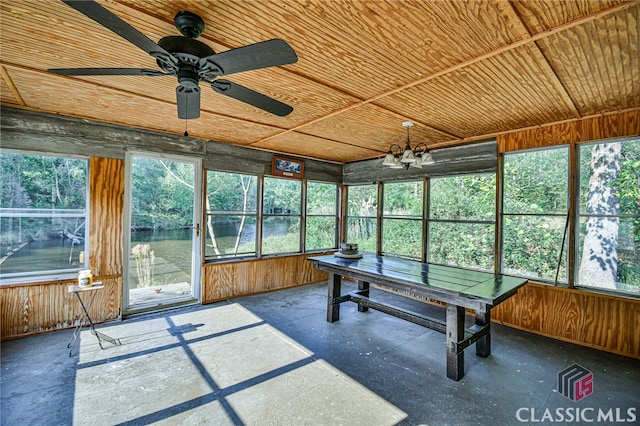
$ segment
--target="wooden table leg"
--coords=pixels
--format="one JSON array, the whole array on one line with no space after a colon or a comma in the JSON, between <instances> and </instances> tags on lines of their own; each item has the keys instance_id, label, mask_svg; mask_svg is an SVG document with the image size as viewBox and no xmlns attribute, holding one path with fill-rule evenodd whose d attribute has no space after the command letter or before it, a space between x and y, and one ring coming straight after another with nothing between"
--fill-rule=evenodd
<instances>
[{"instance_id":1,"label":"wooden table leg","mask_svg":"<svg viewBox=\"0 0 640 426\"><path fill-rule=\"evenodd\" d=\"M476 341L476 355L483 357L488 357L491 353L491 335L489 329L489 332ZM476 311L475 318L475 324L482 326L486 325L490 327L490 311L489 309L484 313Z\"/></svg>"},{"instance_id":2,"label":"wooden table leg","mask_svg":"<svg viewBox=\"0 0 640 426\"><path fill-rule=\"evenodd\" d=\"M358 283L358 289L361 294L366 297L369 297L369 290L370 286L369 282L359 280ZM363 304L358 304L358 311L361 312L366 312L370 309L368 307L361 305Z\"/></svg>"},{"instance_id":3,"label":"wooden table leg","mask_svg":"<svg viewBox=\"0 0 640 426\"><path fill-rule=\"evenodd\" d=\"M447 377L456 381L460 380L464 375L464 350L459 348L458 342L464 338L464 330L465 312L464 308L456 305L448 304L446 310L446 351L447 373Z\"/></svg>"},{"instance_id":4,"label":"wooden table leg","mask_svg":"<svg viewBox=\"0 0 640 426\"><path fill-rule=\"evenodd\" d=\"M327 322L334 322L339 320L340 308L340 303L334 302L334 299L340 297L341 293L341 275L329 272L328 275L328 287L327 310Z\"/></svg>"}]
</instances>

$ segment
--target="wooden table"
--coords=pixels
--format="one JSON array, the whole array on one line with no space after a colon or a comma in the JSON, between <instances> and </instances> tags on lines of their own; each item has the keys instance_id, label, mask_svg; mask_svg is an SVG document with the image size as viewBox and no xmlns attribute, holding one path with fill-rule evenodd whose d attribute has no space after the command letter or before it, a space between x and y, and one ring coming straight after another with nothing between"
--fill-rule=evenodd
<instances>
[{"instance_id":1,"label":"wooden table","mask_svg":"<svg viewBox=\"0 0 640 426\"><path fill-rule=\"evenodd\" d=\"M440 265L429 264L405 259L365 254L359 259L346 259L331 255L327 256L309 257L316 268L328 272L328 289L327 322L339 321L340 304L349 301L358 303L358 310L363 311L372 308L417 324L446 333L446 341L447 377L457 381L464 377L464 349L474 343L476 344L476 355L484 357L490 356L491 351L490 328L490 312L492 308L515 294L519 288L525 284L528 280L509 276ZM446 320L443 321L371 299L369 295L370 284L399 295L425 301L430 299L446 303ZM343 276L358 281L358 290L341 295L341 281ZM473 326L465 329L465 308L475 311L475 320Z\"/></svg>"}]
</instances>

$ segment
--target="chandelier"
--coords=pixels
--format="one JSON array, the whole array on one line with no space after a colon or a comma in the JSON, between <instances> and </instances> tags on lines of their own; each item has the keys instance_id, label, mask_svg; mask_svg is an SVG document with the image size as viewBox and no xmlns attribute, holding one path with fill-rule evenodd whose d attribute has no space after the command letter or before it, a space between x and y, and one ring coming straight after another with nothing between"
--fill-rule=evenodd
<instances>
[{"instance_id":1,"label":"chandelier","mask_svg":"<svg viewBox=\"0 0 640 426\"><path fill-rule=\"evenodd\" d=\"M392 144L382 164L392 169L400 169L402 168L409 169L409 167L420 168L424 165L432 164L435 162L431 154L428 152L426 144L422 143L418 144L412 150L410 143L410 128L414 123L410 121L406 121L401 124L407 129L407 134L406 145L404 149L399 144Z\"/></svg>"}]
</instances>

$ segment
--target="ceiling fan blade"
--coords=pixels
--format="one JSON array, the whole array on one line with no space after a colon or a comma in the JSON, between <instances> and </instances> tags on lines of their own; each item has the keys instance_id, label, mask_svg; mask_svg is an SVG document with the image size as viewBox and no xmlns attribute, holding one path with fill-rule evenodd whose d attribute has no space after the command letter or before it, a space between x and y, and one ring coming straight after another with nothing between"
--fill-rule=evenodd
<instances>
[{"instance_id":1,"label":"ceiling fan blade","mask_svg":"<svg viewBox=\"0 0 640 426\"><path fill-rule=\"evenodd\" d=\"M133 27L104 7L94 1L88 0L61 0L66 4L88 17L110 30L122 37L154 57L161 56L168 58L173 62L178 62L171 54Z\"/></svg>"},{"instance_id":2,"label":"ceiling fan blade","mask_svg":"<svg viewBox=\"0 0 640 426\"><path fill-rule=\"evenodd\" d=\"M213 70L213 73L219 75L227 75L235 73L257 69L289 64L297 62L298 58L291 46L283 40L279 39L274 39L261 42L202 58L200 64Z\"/></svg>"},{"instance_id":3,"label":"ceiling fan blade","mask_svg":"<svg viewBox=\"0 0 640 426\"><path fill-rule=\"evenodd\" d=\"M238 84L225 80L216 80L211 83L212 89L219 93L256 107L273 114L280 116L285 116L292 112L293 108L290 106L265 95L247 88Z\"/></svg>"},{"instance_id":4,"label":"ceiling fan blade","mask_svg":"<svg viewBox=\"0 0 640 426\"><path fill-rule=\"evenodd\" d=\"M157 76L170 75L161 71L150 69L126 68L56 68L52 69L47 69L47 71L56 74L70 76L78 76L85 75L83 76L102 75L131 75L138 76L142 75L147 76Z\"/></svg>"},{"instance_id":5,"label":"ceiling fan blade","mask_svg":"<svg viewBox=\"0 0 640 426\"><path fill-rule=\"evenodd\" d=\"M178 114L178 119L194 119L200 117L200 88L196 87L192 89L188 89L181 85L176 88L176 94Z\"/></svg>"}]
</instances>

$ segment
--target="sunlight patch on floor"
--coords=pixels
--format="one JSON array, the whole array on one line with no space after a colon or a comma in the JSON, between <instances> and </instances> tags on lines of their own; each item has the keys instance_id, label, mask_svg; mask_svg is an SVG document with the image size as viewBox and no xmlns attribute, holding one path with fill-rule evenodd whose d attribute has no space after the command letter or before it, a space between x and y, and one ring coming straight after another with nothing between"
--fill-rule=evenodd
<instances>
[{"instance_id":1,"label":"sunlight patch on floor","mask_svg":"<svg viewBox=\"0 0 640 426\"><path fill-rule=\"evenodd\" d=\"M162 424L188 423L217 424L368 424L393 425L405 418L406 414L326 362L315 358L311 352L270 325L242 306L233 304L223 304L141 320L137 319L99 328L102 333L121 340L122 346L105 345L105 350L100 349L96 338L87 330L82 331L75 393L74 424L81 425L158 422Z\"/></svg>"}]
</instances>

